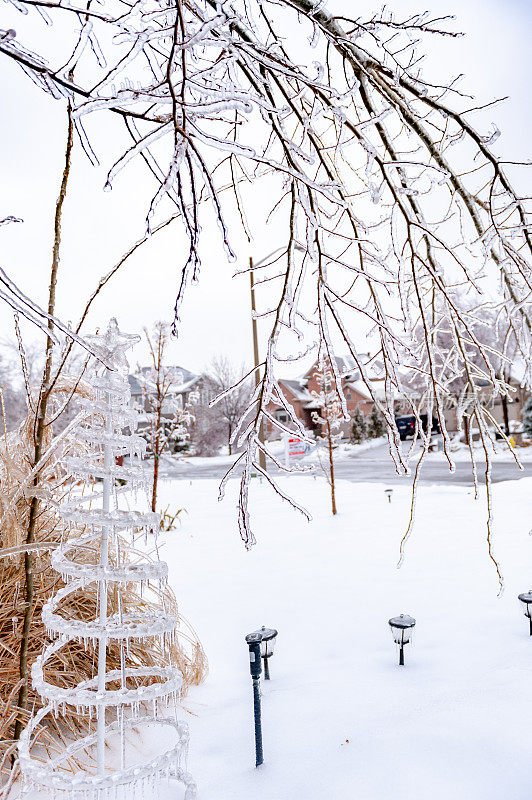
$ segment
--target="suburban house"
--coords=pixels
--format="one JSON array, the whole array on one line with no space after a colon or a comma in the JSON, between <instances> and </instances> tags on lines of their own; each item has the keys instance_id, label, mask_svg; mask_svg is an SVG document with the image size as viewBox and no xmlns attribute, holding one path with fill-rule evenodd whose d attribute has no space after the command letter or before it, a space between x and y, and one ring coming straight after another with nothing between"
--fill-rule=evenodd
<instances>
[{"instance_id":1,"label":"suburban house","mask_svg":"<svg viewBox=\"0 0 532 800\"><path fill-rule=\"evenodd\" d=\"M522 410L530 392L522 387L512 376L507 382L513 390L508 398L503 398L499 393L494 393L492 383L484 378L476 378L475 382L480 401L503 431L508 427L509 433L513 435L520 432L522 427ZM450 395L445 398L443 405L443 413L446 429L451 433L456 433L459 427L467 436L467 429L470 424L473 436L478 436L478 425L475 417L470 418L472 405L469 401L468 392L464 396L456 397ZM407 400L401 400L396 407L396 414L412 414L412 409ZM419 395L412 391L411 397L414 404L420 400ZM460 405L464 415L462 419L458 419L459 410L457 405ZM488 426L494 428L493 424L488 421Z\"/></svg>"},{"instance_id":2,"label":"suburban house","mask_svg":"<svg viewBox=\"0 0 532 800\"><path fill-rule=\"evenodd\" d=\"M302 377L293 379L279 379L278 383L285 398L306 430L315 433L320 426L315 423L314 412L320 413L319 395L320 391L318 365L316 361ZM196 374L178 366L171 368L176 377L169 396L168 416L172 415L172 409L191 407L195 417L193 406L206 408L218 392L211 378L203 374ZM500 395L493 395L491 384L479 379L478 386L486 406L497 422L504 429L507 414L511 434L520 430L522 409L529 393L520 387L518 382L511 378L510 383L515 389L513 396L506 401L506 409ZM370 414L374 404L369 391L360 374L352 357L336 357L336 365L341 378L342 386L350 418L358 408L364 415ZM150 368L145 367L128 376L133 404L139 406L147 413L150 409L148 395L155 391ZM384 400L384 379L382 367L378 362L372 362L367 354L360 354L365 363L369 363L368 372L373 394L380 400ZM444 413L447 430L451 433L457 431L456 404L449 397L445 403ZM268 410L273 418L293 429L287 410L280 403L270 402ZM265 439L279 438L279 430L269 421L265 421ZM395 414L411 414L411 408L406 399L395 403ZM342 433L347 437L350 432L350 422L343 422ZM196 424L193 420L190 427L192 438ZM140 430L148 423L141 419L139 425ZM414 392L411 399L417 399Z\"/></svg>"},{"instance_id":3,"label":"suburban house","mask_svg":"<svg viewBox=\"0 0 532 800\"><path fill-rule=\"evenodd\" d=\"M494 392L491 382L477 378L476 383L482 405L487 409L497 424L504 432L507 426L510 434L520 433L522 426L522 411L529 393L511 379L507 382L514 390L508 398L504 398L499 394ZM444 413L447 429L451 431L456 431L458 426L456 402L446 401ZM470 423L473 434L478 427L477 420L473 416ZM461 427L467 433L468 422L463 421ZM466 396L465 407L466 415L469 409ZM489 420L487 423L489 427L494 427Z\"/></svg>"},{"instance_id":4,"label":"suburban house","mask_svg":"<svg viewBox=\"0 0 532 800\"><path fill-rule=\"evenodd\" d=\"M172 385L168 395L168 413L170 414L174 408L182 409L197 403L207 405L215 396L217 392L212 381L208 376L195 374L179 366L165 367L172 375ZM146 411L150 411L148 396L155 393L155 383L153 379L151 367L142 367L135 373L128 376L131 394L132 403L141 407Z\"/></svg>"},{"instance_id":5,"label":"suburban house","mask_svg":"<svg viewBox=\"0 0 532 800\"><path fill-rule=\"evenodd\" d=\"M319 396L320 392L318 362L315 362L307 372L299 379L279 379L279 385L285 398L294 410L297 417L308 431L314 431L319 427L314 420L313 414L320 411ZM365 416L370 413L374 404L369 392L352 357L336 357L336 365L341 378L342 386L347 406L348 412L351 417L358 408ZM293 424L289 425L289 416L286 410L280 404L270 403L268 410L271 416L292 428ZM373 389L379 397L382 392L383 381L376 374L371 379ZM279 430L269 421L266 425L265 438L279 437ZM350 423L344 422L341 430L345 436L349 435Z\"/></svg>"},{"instance_id":6,"label":"suburban house","mask_svg":"<svg viewBox=\"0 0 532 800\"><path fill-rule=\"evenodd\" d=\"M206 408L218 392L211 378L205 375L198 375L178 366L167 367L172 376L172 383L162 408L163 426L171 425L171 420L178 410L190 410L192 415L187 425L190 441L194 440L197 426L199 409ZM131 405L141 409L138 424L138 431L141 435L146 432L150 424L148 414L154 410L149 396L155 396L156 390L152 367L144 367L128 377L131 394Z\"/></svg>"}]
</instances>

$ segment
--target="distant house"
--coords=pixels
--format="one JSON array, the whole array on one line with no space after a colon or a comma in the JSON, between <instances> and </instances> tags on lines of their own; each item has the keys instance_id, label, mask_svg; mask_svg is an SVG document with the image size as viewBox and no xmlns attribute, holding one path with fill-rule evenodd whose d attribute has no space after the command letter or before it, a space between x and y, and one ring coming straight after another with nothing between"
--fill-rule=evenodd
<instances>
[{"instance_id":1,"label":"distant house","mask_svg":"<svg viewBox=\"0 0 532 800\"><path fill-rule=\"evenodd\" d=\"M312 421L310 405L313 401L312 396L307 388L305 379L280 379L278 382L282 392L288 403L294 410L297 417L303 424L308 429L312 428ZM288 424L290 420L289 414L283 406L278 404L270 404L268 409L270 413L275 419L289 427L294 427ZM267 434L269 435L277 429L270 422Z\"/></svg>"},{"instance_id":2,"label":"distant house","mask_svg":"<svg viewBox=\"0 0 532 800\"><path fill-rule=\"evenodd\" d=\"M169 418L174 416L176 410L190 409L192 413L192 418L188 426L191 441L194 437L197 411L200 407L206 407L218 392L211 378L203 374L199 375L179 366L172 366L168 368L171 372L173 379L171 388L167 396L167 403L162 410L163 417ZM143 367L135 373L128 375L128 379L131 393L131 404L141 410L138 423L138 430L141 434L148 424L147 414L153 410L149 397L155 395L156 387L152 374L152 367Z\"/></svg>"},{"instance_id":3,"label":"distant house","mask_svg":"<svg viewBox=\"0 0 532 800\"><path fill-rule=\"evenodd\" d=\"M528 395L528 391L521 387L518 381L512 377L506 380L511 388L510 396L506 398L494 391L493 383L485 378L475 377L476 392L482 406L487 409L497 424L504 432L507 422L510 434L519 433L522 427L522 411ZM474 415L470 417L474 399L469 391L462 393L463 387L459 387L454 393L450 392L443 400L443 415L447 431L452 434L456 433L459 426L466 435L469 424L473 432L477 436L478 423ZM412 414L412 404L417 404L422 398L419 391L413 390L409 394L412 403L403 398L396 406L396 414ZM461 421L456 417L460 410L465 414ZM421 410L426 409L426 398ZM495 427L488 421L488 427ZM433 410L435 407L435 400L433 400Z\"/></svg>"},{"instance_id":4,"label":"distant house","mask_svg":"<svg viewBox=\"0 0 532 800\"><path fill-rule=\"evenodd\" d=\"M320 404L316 396L320 394L320 387L318 381L318 362L315 362L309 370L299 379L280 379L279 384L284 396L305 428L310 431L314 431L319 427L314 420L314 413L320 413ZM374 404L370 393L360 374L352 357L336 357L336 365L341 378L342 387L346 401L347 409L351 417L358 408L365 416L370 413ZM270 403L268 411L275 419L293 429L294 425L289 423L289 414L281 404ZM373 390L379 397L382 393L381 380L376 376L371 378ZM279 435L279 430L269 421L265 433L267 438ZM350 423L344 422L343 427L344 436L349 434Z\"/></svg>"},{"instance_id":5,"label":"distant house","mask_svg":"<svg viewBox=\"0 0 532 800\"><path fill-rule=\"evenodd\" d=\"M206 405L214 398L217 392L213 382L208 376L195 374L179 366L173 366L166 368L172 372L173 379L171 389L168 395L170 408L177 408L182 409L195 403ZM142 367L139 371L128 376L132 400L136 404L142 407L145 411L149 411L149 396L155 393L156 389L152 376L152 367Z\"/></svg>"}]
</instances>

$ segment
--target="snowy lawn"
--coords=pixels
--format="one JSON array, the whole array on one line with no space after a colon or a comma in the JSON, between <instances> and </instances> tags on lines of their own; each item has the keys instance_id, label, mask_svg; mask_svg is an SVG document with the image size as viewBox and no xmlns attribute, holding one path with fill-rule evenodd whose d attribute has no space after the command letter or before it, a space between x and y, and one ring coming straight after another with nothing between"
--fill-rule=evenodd
<instances>
[{"instance_id":1,"label":"snowy lawn","mask_svg":"<svg viewBox=\"0 0 532 800\"><path fill-rule=\"evenodd\" d=\"M274 497L264 483L253 482L252 509L258 544L247 553L236 534L235 508L236 482L230 482L224 503L216 502L216 481L174 481L161 484L160 504L187 508L180 530L169 533L161 555L169 562L171 578L183 613L197 629L211 662L206 684L192 691L186 700L191 731L189 768L198 782L202 800L352 800L440 800L517 800L531 797L532 763L530 756L530 721L532 717L532 639L515 595L532 587L529 501L532 479L495 485L495 550L506 578L506 591L499 599L496 573L488 557L485 539L485 506L465 487L420 487L415 526L401 570L396 569L399 542L408 520L409 496L407 487L394 488L392 504L385 502L384 485L338 482L338 517L330 516L327 484L320 476L285 479L283 484L311 509L314 519L310 524ZM276 653L271 661L271 681L262 685L265 765L254 769L252 698L245 634L264 624L279 629ZM387 623L389 616L408 612L417 618L414 645L406 648L406 666L401 668Z\"/></svg>"}]
</instances>

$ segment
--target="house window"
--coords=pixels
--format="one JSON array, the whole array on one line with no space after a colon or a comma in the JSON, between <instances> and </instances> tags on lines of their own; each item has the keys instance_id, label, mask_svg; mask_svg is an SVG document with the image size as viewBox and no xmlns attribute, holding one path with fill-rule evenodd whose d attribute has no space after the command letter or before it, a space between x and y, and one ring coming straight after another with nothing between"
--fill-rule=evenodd
<instances>
[{"instance_id":1,"label":"house window","mask_svg":"<svg viewBox=\"0 0 532 800\"><path fill-rule=\"evenodd\" d=\"M211 387L207 388L205 387L200 390L200 401L202 405L207 405L215 398L218 393L216 390Z\"/></svg>"},{"instance_id":2,"label":"house window","mask_svg":"<svg viewBox=\"0 0 532 800\"><path fill-rule=\"evenodd\" d=\"M346 394L346 398L347 400L351 400L352 396L350 391L347 391Z\"/></svg>"},{"instance_id":3,"label":"house window","mask_svg":"<svg viewBox=\"0 0 532 800\"><path fill-rule=\"evenodd\" d=\"M176 408L176 403L174 397L167 397L162 400L160 409L162 414L170 415L174 413Z\"/></svg>"},{"instance_id":4,"label":"house window","mask_svg":"<svg viewBox=\"0 0 532 800\"><path fill-rule=\"evenodd\" d=\"M278 421L285 424L289 422L289 416L287 412L283 409L277 409L274 413L274 418Z\"/></svg>"}]
</instances>

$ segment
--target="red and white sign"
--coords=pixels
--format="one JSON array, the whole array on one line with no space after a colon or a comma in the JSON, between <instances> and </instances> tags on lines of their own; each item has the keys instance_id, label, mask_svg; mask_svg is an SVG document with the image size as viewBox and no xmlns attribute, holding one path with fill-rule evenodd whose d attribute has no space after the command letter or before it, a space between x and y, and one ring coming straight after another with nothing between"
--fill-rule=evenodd
<instances>
[{"instance_id":1,"label":"red and white sign","mask_svg":"<svg viewBox=\"0 0 532 800\"><path fill-rule=\"evenodd\" d=\"M290 457L300 456L304 456L306 452L306 444L301 438L297 437L288 437L288 451Z\"/></svg>"}]
</instances>

